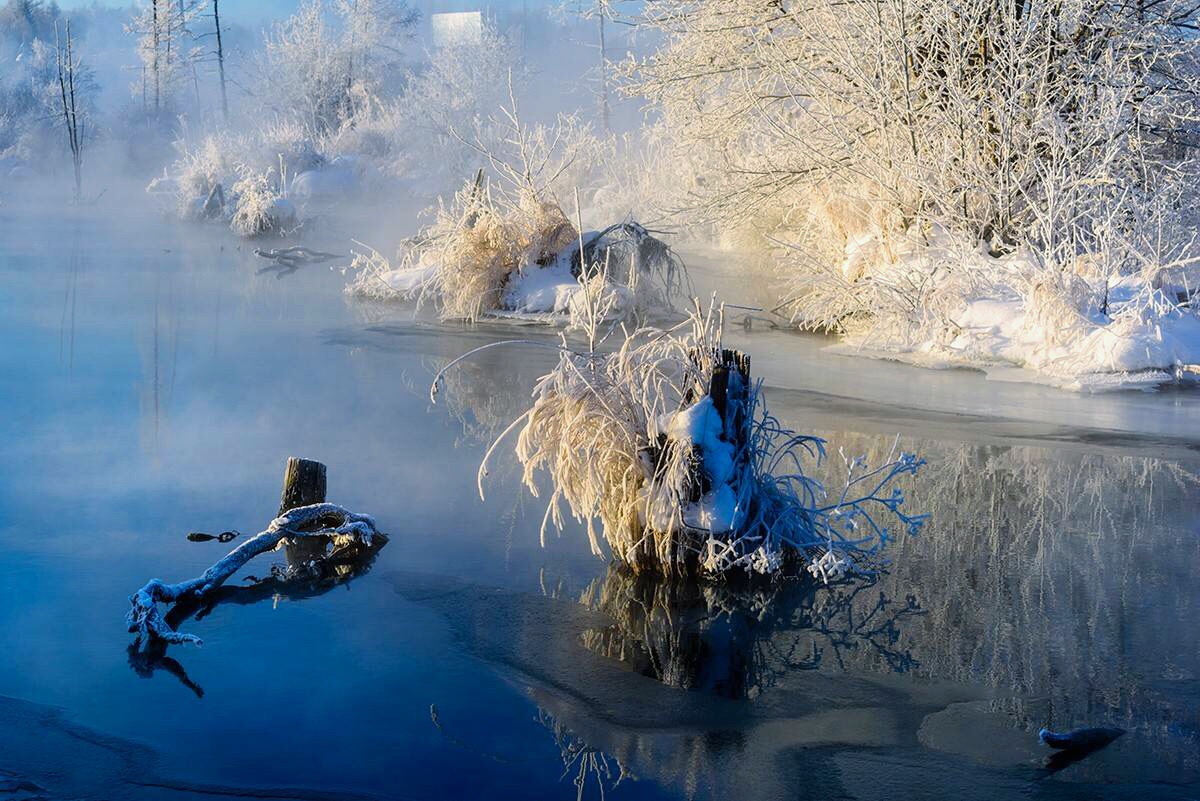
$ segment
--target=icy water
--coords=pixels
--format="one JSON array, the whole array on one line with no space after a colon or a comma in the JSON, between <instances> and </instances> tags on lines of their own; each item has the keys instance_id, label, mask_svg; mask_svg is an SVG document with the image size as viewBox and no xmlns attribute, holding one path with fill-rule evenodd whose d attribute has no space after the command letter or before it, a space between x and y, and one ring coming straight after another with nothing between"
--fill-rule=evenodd
<instances>
[{"instance_id":1,"label":"icy water","mask_svg":"<svg viewBox=\"0 0 1200 801\"><path fill-rule=\"evenodd\" d=\"M475 470L488 440L516 415L548 357L533 348L492 349L452 376L436 406L427 397L433 371L470 347L514 334L512 328L439 326L345 301L342 276L318 265L278 279L222 231L113 221L104 207L57 225L9 205L0 207L0 637L0 795L17 799L386 798L833 799L1200 798L1200 396L1185 391L1086 398L958 371L937 373L821 353L819 340L753 331L731 337L752 353L774 411L794 427L823 434L846 452L885 456L895 436L930 462L909 493L912 507L934 514L927 531L892 548L892 570L871 580L827 589L798 584L754 592L638 581L590 555L577 529L538 545L542 502L519 493L510 457L499 458L479 500ZM186 541L187 531L260 531L274 514L286 456L318 458L329 466L329 500L373 514L392 539L369 568L282 592L234 591L181 629L202 635L206 646L134 655L122 621L129 593L153 576L175 581L198 574L229 546ZM1048 763L1035 734L1040 726L1118 725L1129 733L1083 761ZM307 244L343 252L345 240L331 234ZM269 557L246 571L265 575Z\"/></svg>"}]
</instances>

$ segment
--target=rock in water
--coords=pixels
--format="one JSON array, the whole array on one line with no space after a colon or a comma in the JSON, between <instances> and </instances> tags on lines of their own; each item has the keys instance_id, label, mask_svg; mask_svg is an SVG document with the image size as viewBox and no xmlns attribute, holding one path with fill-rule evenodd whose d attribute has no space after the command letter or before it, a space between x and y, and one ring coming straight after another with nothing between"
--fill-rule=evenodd
<instances>
[{"instance_id":1,"label":"rock in water","mask_svg":"<svg viewBox=\"0 0 1200 801\"><path fill-rule=\"evenodd\" d=\"M1043 727L1039 732L1039 738L1041 742L1055 749L1079 751L1094 751L1107 745L1125 733L1124 729L1105 727L1084 727L1064 733L1057 733Z\"/></svg>"}]
</instances>

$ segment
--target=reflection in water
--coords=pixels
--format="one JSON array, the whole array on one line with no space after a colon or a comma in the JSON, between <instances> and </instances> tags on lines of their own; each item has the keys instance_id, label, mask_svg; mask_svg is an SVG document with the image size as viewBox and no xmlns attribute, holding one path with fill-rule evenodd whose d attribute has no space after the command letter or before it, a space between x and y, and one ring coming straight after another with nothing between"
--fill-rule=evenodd
<instances>
[{"instance_id":1,"label":"reflection in water","mask_svg":"<svg viewBox=\"0 0 1200 801\"><path fill-rule=\"evenodd\" d=\"M877 575L826 587L804 580L745 586L684 579L668 580L656 575L636 574L613 562L605 577L592 582L582 595L581 604L605 614L613 623L586 631L581 639L589 651L620 661L637 672L673 687L702 690L730 698L754 698L792 671L818 669L826 659L844 669L848 653L862 649L882 659L893 671L904 672L916 666L912 654L900 648L901 630L908 618L924 613L911 593L899 602L877 588Z\"/></svg>"},{"instance_id":2,"label":"reflection in water","mask_svg":"<svg viewBox=\"0 0 1200 801\"><path fill-rule=\"evenodd\" d=\"M152 314L141 346L143 367L143 376L140 385L140 396L143 426L142 436L146 451L157 458L162 446L163 429L171 404L177 371L180 333L180 307L175 277L155 270Z\"/></svg>"},{"instance_id":3,"label":"reflection in water","mask_svg":"<svg viewBox=\"0 0 1200 801\"><path fill-rule=\"evenodd\" d=\"M1047 754L1035 742L1039 727L1118 726L1131 732L1108 749L1081 760L1052 760L1045 769L1072 781L1194 783L1200 777L1200 586L1193 578L1200 573L1200 466L1091 443L1089 447L1059 448L957 442L907 437L901 446L924 456L929 465L906 491L932 518L922 534L892 544L886 569L859 581L828 587L797 583L760 587L668 582L611 568L579 595L581 605L607 618L580 631L580 642L587 650L665 685L768 706L804 672L863 677L908 673L912 680L978 689L991 700L945 707L920 725L912 737L927 749L965 756L979 762L1042 765ZM514 382L502 348L492 350L499 363L460 373L446 388L447 404L467 430L487 438L522 409L530 382ZM645 768L646 760L629 760L661 739L649 735L607 732L599 705L581 716L579 700L566 703L541 685L537 702L592 746L618 756L620 765ZM892 437L833 430L823 433L831 450L877 460L893 447ZM733 736L712 730L700 737L681 780L686 787L717 762L708 738ZM794 425L810 413L776 408L784 423ZM661 776L669 759L662 759L648 773Z\"/></svg>"},{"instance_id":4,"label":"reflection in water","mask_svg":"<svg viewBox=\"0 0 1200 801\"><path fill-rule=\"evenodd\" d=\"M829 588L787 584L766 590L658 582L614 569L582 593L581 603L608 615L614 623L584 633L585 646L671 686L700 689L732 697L753 697L795 669L822 668L861 674L911 671L927 679L990 687L998 695L989 708L1008 716L1014 729L1032 733L1042 726L1116 725L1136 732L1137 748L1152 751L1156 765L1139 773L1195 778L1200 769L1200 637L1195 622L1200 596L1194 577L1200 569L1195 498L1198 475L1175 462L1108 454L926 443L931 467L916 487L934 523L918 538L896 544L890 568L866 580ZM831 434L831 444L855 453L889 447L861 435ZM1097 779L1112 777L1102 771L1084 771Z\"/></svg>"},{"instance_id":5,"label":"reflection in water","mask_svg":"<svg viewBox=\"0 0 1200 801\"><path fill-rule=\"evenodd\" d=\"M66 364L69 373L73 372L74 366L76 330L76 315L78 295L78 281L81 270L82 254L80 245L82 237L77 219L72 227L70 258L67 270L59 332L59 364Z\"/></svg>"},{"instance_id":6,"label":"reflection in water","mask_svg":"<svg viewBox=\"0 0 1200 801\"><path fill-rule=\"evenodd\" d=\"M539 707L537 715L537 721L552 734L563 765L562 777L570 779L576 790L577 801L592 797L593 792L602 800L607 792L614 789L629 776L620 761L592 747L545 710Z\"/></svg>"},{"instance_id":7,"label":"reflection in water","mask_svg":"<svg viewBox=\"0 0 1200 801\"><path fill-rule=\"evenodd\" d=\"M993 686L1008 698L998 703L1025 729L1112 725L1135 731L1140 742L1160 759L1190 775L1200 770L1200 708L1196 698L1200 673L1200 632L1194 622L1200 607L1200 589L1193 578L1200 569L1196 498L1200 485L1194 465L1101 452L943 445L920 483L922 503L934 516L934 524L917 540L898 543L891 569L880 585L894 593L906 588L916 592L928 614L910 624L905 635L924 676ZM864 658L857 666L877 670L880 665Z\"/></svg>"}]
</instances>

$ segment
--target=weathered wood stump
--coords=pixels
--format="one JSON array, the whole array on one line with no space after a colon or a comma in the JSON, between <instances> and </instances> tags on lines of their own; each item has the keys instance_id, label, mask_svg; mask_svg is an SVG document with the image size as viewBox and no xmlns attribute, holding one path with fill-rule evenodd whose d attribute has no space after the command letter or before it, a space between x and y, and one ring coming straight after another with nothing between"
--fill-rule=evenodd
<instances>
[{"instance_id":1,"label":"weathered wood stump","mask_svg":"<svg viewBox=\"0 0 1200 801\"><path fill-rule=\"evenodd\" d=\"M226 582L254 557L284 546L289 567L281 573L272 568L273 580L287 582L302 578L324 579L331 568L343 577L355 561L373 556L388 540L386 534L378 531L373 518L324 501L326 489L324 464L291 457L286 470L279 514L265 530L247 539L197 577L170 584L153 578L130 596L131 608L126 618L129 631L138 634L135 642L143 644L155 639L168 643L201 643L199 636L178 632L160 613L159 604L176 605L167 613L175 615L176 624L187 611L216 596Z\"/></svg>"},{"instance_id":2,"label":"weathered wood stump","mask_svg":"<svg viewBox=\"0 0 1200 801\"><path fill-rule=\"evenodd\" d=\"M294 508L325 502L327 489L326 467L322 462L295 457L289 457L285 470L280 505L278 514L282 515Z\"/></svg>"},{"instance_id":3,"label":"weathered wood stump","mask_svg":"<svg viewBox=\"0 0 1200 801\"><path fill-rule=\"evenodd\" d=\"M326 502L327 489L327 468L322 462L296 457L289 457L285 470L278 517L295 508ZM317 537L289 541L284 547L285 558L288 566L295 567L325 556L326 543Z\"/></svg>"},{"instance_id":4,"label":"weathered wood stump","mask_svg":"<svg viewBox=\"0 0 1200 801\"><path fill-rule=\"evenodd\" d=\"M724 349L714 354L716 362L706 393L712 400L714 409L722 420L722 439L733 445L736 460L734 472L737 476L749 455L748 441L750 432L750 356L735 350ZM698 573L699 561L696 543L683 536L672 539L668 560L661 560L654 551L652 537L648 537L640 548L627 560L635 573L647 570L654 572L664 570L673 571L681 566L680 572L686 576ZM703 452L699 445L694 444L687 474L681 482L679 497L694 503L700 501L706 493L714 489L711 478L704 469ZM668 440L666 433L660 434L657 447L651 451L651 459L657 465L667 456ZM699 390L686 392L681 402L684 408L700 400ZM703 364L704 353L696 351L691 354L695 365Z\"/></svg>"},{"instance_id":5,"label":"weathered wood stump","mask_svg":"<svg viewBox=\"0 0 1200 801\"><path fill-rule=\"evenodd\" d=\"M722 420L724 434L722 438L734 445L735 452L744 458L746 453L745 445L749 435L750 356L735 350L724 349L719 352L706 394L712 399L713 407ZM691 501L698 501L704 493L713 489L707 475L702 468L702 456L697 445L688 494ZM698 399L688 398L689 403Z\"/></svg>"},{"instance_id":6,"label":"weathered wood stump","mask_svg":"<svg viewBox=\"0 0 1200 801\"><path fill-rule=\"evenodd\" d=\"M204 219L210 220L219 218L224 214L225 208L225 198L222 186L219 182L214 184L208 195L202 208L202 215Z\"/></svg>"}]
</instances>

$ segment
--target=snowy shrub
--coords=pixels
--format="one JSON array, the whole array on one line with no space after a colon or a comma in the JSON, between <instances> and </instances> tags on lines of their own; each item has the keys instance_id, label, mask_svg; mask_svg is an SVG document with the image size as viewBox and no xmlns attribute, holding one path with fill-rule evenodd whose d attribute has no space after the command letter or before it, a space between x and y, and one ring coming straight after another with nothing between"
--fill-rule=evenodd
<instances>
[{"instance_id":1,"label":"snowy shrub","mask_svg":"<svg viewBox=\"0 0 1200 801\"><path fill-rule=\"evenodd\" d=\"M295 210L272 183L267 174L243 168L241 177L232 187L231 194L235 208L230 224L232 230L240 236L248 238L269 234L286 234L297 222Z\"/></svg>"},{"instance_id":2,"label":"snowy shrub","mask_svg":"<svg viewBox=\"0 0 1200 801\"><path fill-rule=\"evenodd\" d=\"M586 352L560 347L558 365L535 386L533 406L495 441L478 472L481 492L490 457L506 434L518 429L516 452L528 490L538 495L537 473L547 471L552 488L541 531L565 525L563 502L575 519L585 524L592 550L602 555L601 538L615 557L639 569L673 572L774 574L801 561L822 581L832 580L886 543L891 533L875 519L882 514L893 516L910 532L916 532L925 518L902 513L903 494L888 485L899 475L916 472L922 461L904 453L873 470L858 460L848 460L845 487L832 497L800 468L804 458L823 456L823 441L786 430L765 410L760 385L743 385L744 371L727 370L724 384L714 383L715 374L729 366L721 347L722 311L711 306L706 312L697 305L688 322L667 331L650 327L636 330L612 353L599 353L599 321L593 316ZM719 385L727 389L723 397L713 395Z\"/></svg>"},{"instance_id":3,"label":"snowy shrub","mask_svg":"<svg viewBox=\"0 0 1200 801\"><path fill-rule=\"evenodd\" d=\"M263 168L278 168L281 164L288 174L294 175L323 166L326 160L320 138L316 132L298 119L283 117L262 123L254 131L253 138L255 149L253 153L254 164Z\"/></svg>"},{"instance_id":4,"label":"snowy shrub","mask_svg":"<svg viewBox=\"0 0 1200 801\"><path fill-rule=\"evenodd\" d=\"M322 135L335 131L361 109L362 103L378 94L387 76L396 70L399 53L398 44L409 37L418 16L401 0L339 0L329 5L319 0L307 0L293 16L273 27L266 36L259 70L263 83L262 97L277 118L297 120L305 129Z\"/></svg>"},{"instance_id":5,"label":"snowy shrub","mask_svg":"<svg viewBox=\"0 0 1200 801\"><path fill-rule=\"evenodd\" d=\"M395 114L408 156L406 163L416 176L441 190L454 187L470 177L485 161L477 149L475 139L479 139L485 149L497 150L503 146L503 130L489 121L498 108L509 103L511 88L526 85L530 75L521 67L520 47L490 26L485 26L479 40L457 39L428 53L428 62L408 74L405 89Z\"/></svg>"},{"instance_id":6,"label":"snowy shrub","mask_svg":"<svg viewBox=\"0 0 1200 801\"><path fill-rule=\"evenodd\" d=\"M351 267L355 275L347 291L364 299L427 302L435 304L444 319L478 320L482 315L527 316L549 321L558 318L577 328L583 309L603 305L606 319L619 319L665 309L688 280L682 262L667 245L634 222L622 223L581 236L557 204L541 200L533 191L522 190L510 197L469 182L449 206L440 204L435 222L401 247L397 266L372 248L356 254Z\"/></svg>"},{"instance_id":7,"label":"snowy shrub","mask_svg":"<svg viewBox=\"0 0 1200 801\"><path fill-rule=\"evenodd\" d=\"M178 215L182 220L203 219L203 205L218 186L226 193L239 178L239 171L243 165L243 159L249 147L248 138L228 132L219 132L206 135L198 141L193 141L185 135L173 143L178 156L168 172L162 177L154 179L146 188L149 193L174 195Z\"/></svg>"},{"instance_id":8,"label":"snowy shrub","mask_svg":"<svg viewBox=\"0 0 1200 801\"><path fill-rule=\"evenodd\" d=\"M474 320L485 314L558 315L567 319L580 307L602 296L609 311L619 317L656 305L665 306L682 282L682 264L666 245L635 224L617 224L601 232L582 235L567 217L557 199L586 172L599 147L589 128L573 117L560 117L554 126L527 126L519 119L515 97L510 93L508 106L491 123L502 134L497 145L488 144L477 125L475 138L465 140L487 163L496 180L486 180L483 169L448 202L439 203L435 222L401 246L396 265L373 249L357 254L351 268L356 272L348 291L363 298L427 301L436 303L442 318Z\"/></svg>"},{"instance_id":9,"label":"snowy shrub","mask_svg":"<svg viewBox=\"0 0 1200 801\"><path fill-rule=\"evenodd\" d=\"M1013 3L878 0L850 5L830 0L785 8L753 2L651 0L641 8L641 20L663 31L666 43L653 57L627 65L628 88L653 100L681 155L705 166L702 178L679 199L692 213L737 232L778 258L786 295L780 308L801 326L845 333L887 350L938 346L940 331L952 328L980 285L1006 296L1035 283L1058 285L1059 275L1087 262L1102 297L1104 281L1196 262L1192 195L1200 175L1186 143L1194 140L1200 109L1200 42L1193 34L1200 10L1179 0L1146 7L1067 4L1029 0Z\"/></svg>"}]
</instances>

